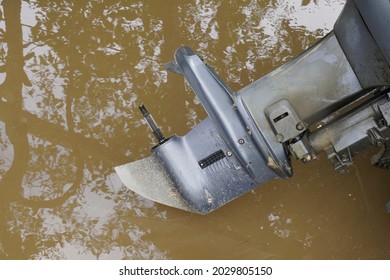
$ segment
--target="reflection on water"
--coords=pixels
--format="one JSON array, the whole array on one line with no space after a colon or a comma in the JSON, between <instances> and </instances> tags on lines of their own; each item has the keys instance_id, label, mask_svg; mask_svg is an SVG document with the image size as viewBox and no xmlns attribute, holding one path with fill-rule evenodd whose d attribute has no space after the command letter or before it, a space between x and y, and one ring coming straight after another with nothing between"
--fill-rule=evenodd
<instances>
[{"instance_id":1,"label":"reflection on water","mask_svg":"<svg viewBox=\"0 0 390 280\"><path fill-rule=\"evenodd\" d=\"M229 259L390 258L390 243L387 234L390 228L389 204L390 198L389 173L369 166L369 153L358 157L356 166L346 175L338 176L324 158L305 166L294 162L295 176L291 180L271 182L232 202L206 217L202 217L153 203L125 189L113 170L113 166L147 156L154 139L142 121L136 105L145 102L167 134L183 134L205 117L205 113L182 78L166 72L162 67L163 63L170 61L176 48L184 44L191 46L236 90L255 80L296 55L330 30L343 5L336 0L269 1L173 0L163 5L157 1L112 0L108 1L2 0L1 4L0 41L0 218L0 259L95 259Z\"/></svg>"}]
</instances>

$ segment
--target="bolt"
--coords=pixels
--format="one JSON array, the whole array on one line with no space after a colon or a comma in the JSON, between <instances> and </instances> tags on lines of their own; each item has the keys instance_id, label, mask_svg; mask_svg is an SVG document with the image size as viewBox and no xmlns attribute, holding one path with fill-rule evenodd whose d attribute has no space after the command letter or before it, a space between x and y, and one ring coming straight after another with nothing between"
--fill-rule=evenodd
<instances>
[{"instance_id":1,"label":"bolt","mask_svg":"<svg viewBox=\"0 0 390 280\"><path fill-rule=\"evenodd\" d=\"M231 157L233 155L232 151L227 151L226 155L229 157Z\"/></svg>"},{"instance_id":2,"label":"bolt","mask_svg":"<svg viewBox=\"0 0 390 280\"><path fill-rule=\"evenodd\" d=\"M284 138L285 137L281 134L277 134L276 137L277 141L281 143L283 142Z\"/></svg>"},{"instance_id":3,"label":"bolt","mask_svg":"<svg viewBox=\"0 0 390 280\"><path fill-rule=\"evenodd\" d=\"M309 154L307 154L303 156L302 160L305 164L306 163L312 160L312 156Z\"/></svg>"},{"instance_id":4,"label":"bolt","mask_svg":"<svg viewBox=\"0 0 390 280\"><path fill-rule=\"evenodd\" d=\"M385 126L386 124L386 122L384 118L382 118L378 120L377 123L379 128L381 128Z\"/></svg>"},{"instance_id":5,"label":"bolt","mask_svg":"<svg viewBox=\"0 0 390 280\"><path fill-rule=\"evenodd\" d=\"M242 138L238 140L238 143L242 145L243 144L245 143L244 138L243 140Z\"/></svg>"},{"instance_id":6,"label":"bolt","mask_svg":"<svg viewBox=\"0 0 390 280\"><path fill-rule=\"evenodd\" d=\"M344 164L345 163L349 162L349 158L345 155L342 155L341 160Z\"/></svg>"},{"instance_id":7,"label":"bolt","mask_svg":"<svg viewBox=\"0 0 390 280\"><path fill-rule=\"evenodd\" d=\"M301 131L305 129L304 125L300 122L296 125L296 129L299 131Z\"/></svg>"}]
</instances>

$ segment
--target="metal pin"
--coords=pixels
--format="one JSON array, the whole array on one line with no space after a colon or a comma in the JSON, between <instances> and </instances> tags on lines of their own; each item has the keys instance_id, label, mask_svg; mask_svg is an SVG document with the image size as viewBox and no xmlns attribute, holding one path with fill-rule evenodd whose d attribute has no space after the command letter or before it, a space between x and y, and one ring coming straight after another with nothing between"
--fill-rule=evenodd
<instances>
[{"instance_id":1,"label":"metal pin","mask_svg":"<svg viewBox=\"0 0 390 280\"><path fill-rule=\"evenodd\" d=\"M142 103L139 107L140 110L149 127L152 131L159 143L163 142L165 139L161 130L160 129L152 116L143 104Z\"/></svg>"}]
</instances>

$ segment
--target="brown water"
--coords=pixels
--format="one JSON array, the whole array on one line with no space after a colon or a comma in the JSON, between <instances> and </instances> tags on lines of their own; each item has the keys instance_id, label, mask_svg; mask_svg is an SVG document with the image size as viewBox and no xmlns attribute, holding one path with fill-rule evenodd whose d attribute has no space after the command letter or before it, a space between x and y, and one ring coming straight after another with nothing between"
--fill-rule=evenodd
<instances>
[{"instance_id":1,"label":"brown water","mask_svg":"<svg viewBox=\"0 0 390 280\"><path fill-rule=\"evenodd\" d=\"M113 170L114 166L147 156L154 139L141 119L137 105L145 103L166 134L184 134L207 115L180 76L166 73L161 65L172 60L175 49L181 45L188 45L203 57L235 91L239 89L292 58L331 29L345 1L329 0L264 0L189 0L145 1L123 0L99 1L61 0L3 0L1 4L0 43L0 259L252 259L388 259L390 255L390 215L384 206L390 199L390 173L370 166L369 160L374 150L356 158L357 164L345 175L337 175L324 157L307 165L294 161L295 176L290 180L269 182L207 216L198 216L151 202L125 189Z\"/></svg>"}]
</instances>

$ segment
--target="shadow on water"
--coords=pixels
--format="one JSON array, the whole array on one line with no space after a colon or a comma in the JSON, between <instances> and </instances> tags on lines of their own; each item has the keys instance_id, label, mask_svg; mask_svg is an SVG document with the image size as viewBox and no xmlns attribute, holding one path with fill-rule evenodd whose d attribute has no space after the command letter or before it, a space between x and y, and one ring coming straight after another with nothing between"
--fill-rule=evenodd
<instances>
[{"instance_id":1,"label":"shadow on water","mask_svg":"<svg viewBox=\"0 0 390 280\"><path fill-rule=\"evenodd\" d=\"M2 0L0 12L0 172L0 259L306 259L373 258L386 259L390 258L389 219L385 206L390 199L389 173L369 166L370 153L358 156L356 167L344 176L336 175L327 161L322 158L306 166L294 161L295 175L291 180L272 182L245 195L207 216L202 217L153 203L125 189L113 170L114 166L147 156L153 141L138 113L137 104L146 103L166 134L183 134L205 117L205 113L182 78L165 72L161 66L172 59L174 51L180 45L189 45L208 61L235 91L241 88L295 56L330 30L342 7L336 0L300 1L221 1L215 0L173 1L163 6L155 1L110 0L104 1Z\"/></svg>"}]
</instances>

